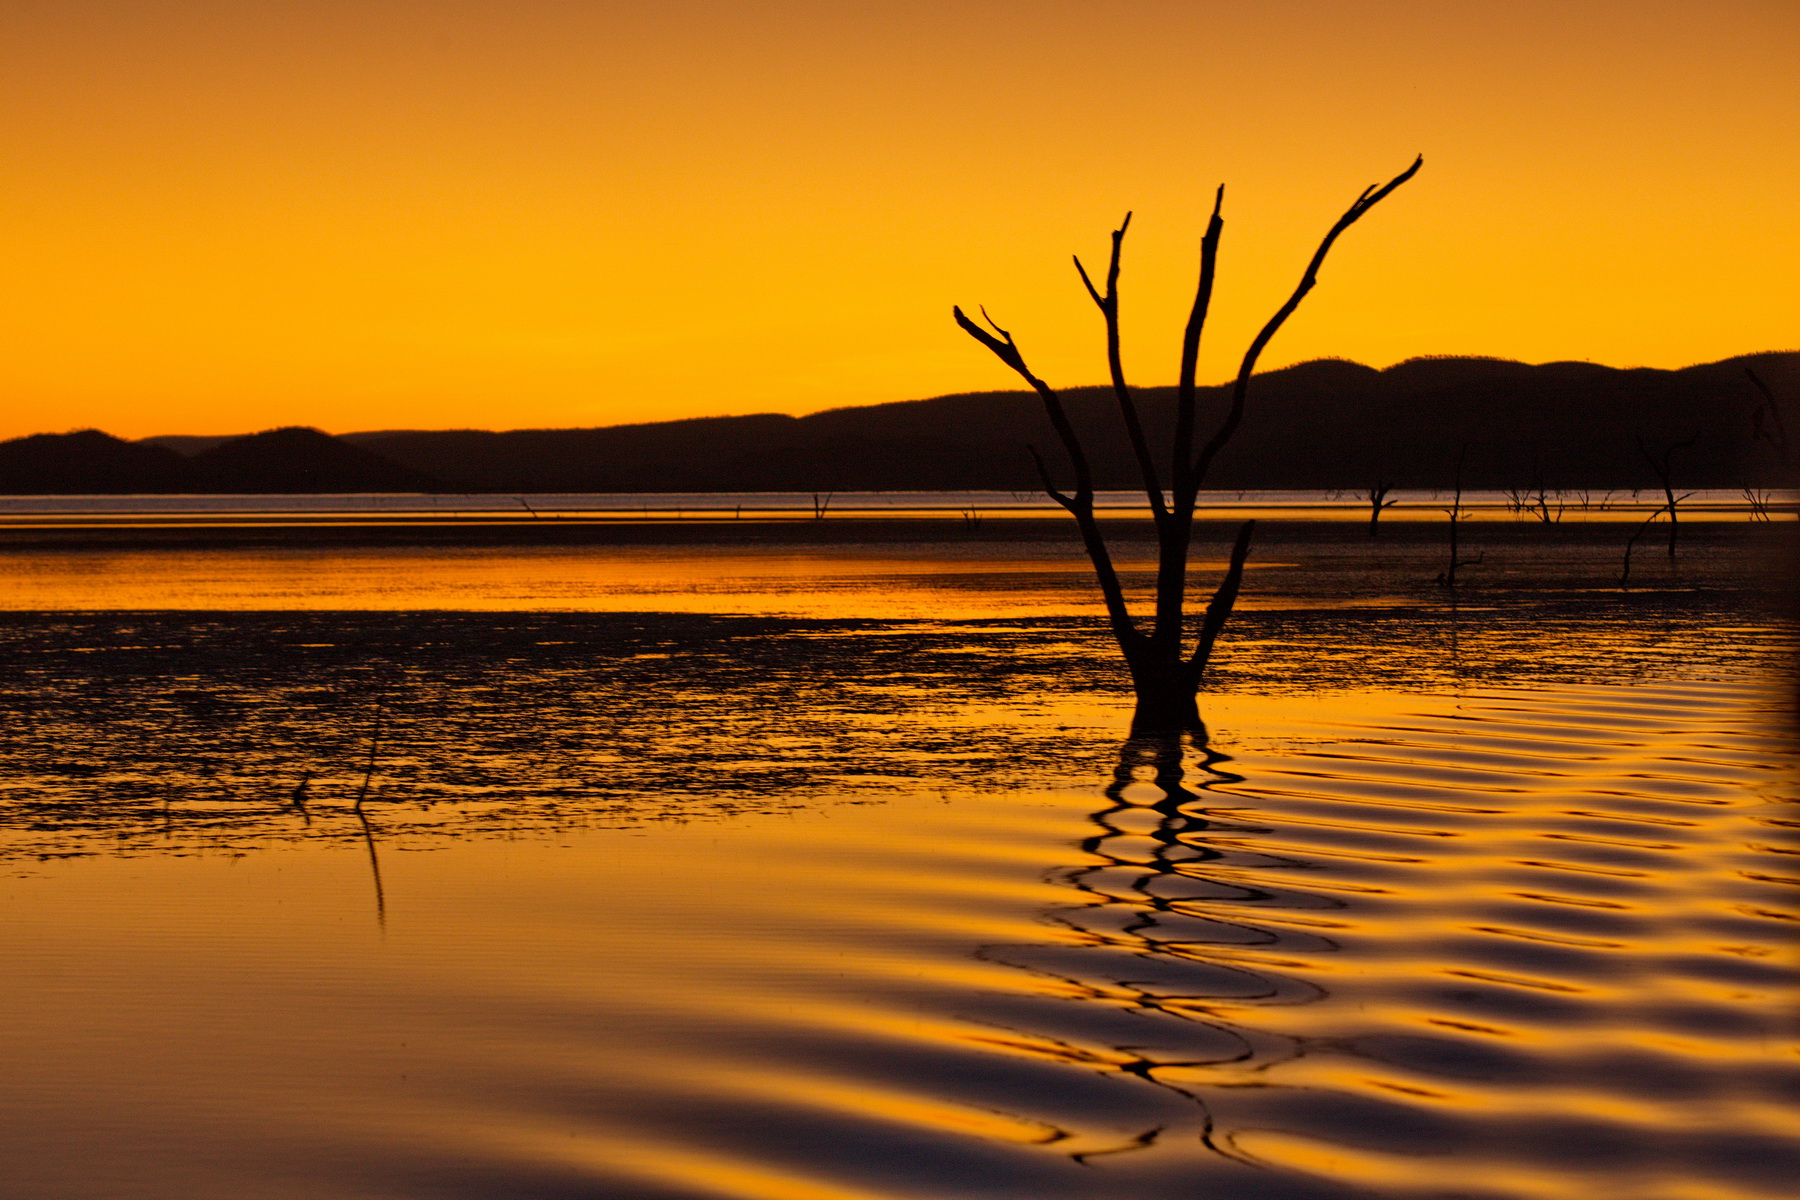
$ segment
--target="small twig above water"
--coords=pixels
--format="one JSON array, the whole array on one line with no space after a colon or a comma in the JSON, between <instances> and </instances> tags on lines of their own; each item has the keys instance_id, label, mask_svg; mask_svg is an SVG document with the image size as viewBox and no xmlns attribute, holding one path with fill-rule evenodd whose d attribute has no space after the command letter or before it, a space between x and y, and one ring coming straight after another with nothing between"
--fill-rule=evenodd
<instances>
[{"instance_id":1,"label":"small twig above water","mask_svg":"<svg viewBox=\"0 0 1800 1200\"><path fill-rule=\"evenodd\" d=\"M368 855L371 875L375 896L378 925L385 931L385 895L373 827L364 810L364 804L369 795L376 764L384 712L383 699L378 696L375 705L364 775L356 798L352 806L352 812L360 824Z\"/></svg>"}]
</instances>

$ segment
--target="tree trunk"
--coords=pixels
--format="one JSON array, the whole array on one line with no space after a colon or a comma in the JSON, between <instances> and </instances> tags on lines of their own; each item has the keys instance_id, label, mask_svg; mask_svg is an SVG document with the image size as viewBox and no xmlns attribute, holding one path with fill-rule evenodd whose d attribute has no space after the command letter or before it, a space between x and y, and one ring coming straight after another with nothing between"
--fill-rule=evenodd
<instances>
[{"instance_id":1,"label":"tree trunk","mask_svg":"<svg viewBox=\"0 0 1800 1200\"><path fill-rule=\"evenodd\" d=\"M1132 737L1187 733L1204 731L1197 698L1202 673L1187 662L1178 660L1173 662L1141 652L1128 660L1136 701L1131 728Z\"/></svg>"}]
</instances>

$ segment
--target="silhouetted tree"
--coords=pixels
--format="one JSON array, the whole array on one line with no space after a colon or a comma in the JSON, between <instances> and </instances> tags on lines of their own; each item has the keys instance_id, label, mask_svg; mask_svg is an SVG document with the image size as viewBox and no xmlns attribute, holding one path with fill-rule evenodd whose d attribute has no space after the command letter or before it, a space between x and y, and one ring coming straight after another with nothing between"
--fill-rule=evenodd
<instances>
[{"instance_id":1,"label":"silhouetted tree","mask_svg":"<svg viewBox=\"0 0 1800 1200\"><path fill-rule=\"evenodd\" d=\"M1378 524L1382 511L1398 502L1387 498L1393 486L1392 481L1381 476L1366 492L1366 498L1369 502L1371 510L1368 531L1370 537L1378 537Z\"/></svg>"},{"instance_id":2,"label":"silhouetted tree","mask_svg":"<svg viewBox=\"0 0 1800 1200\"><path fill-rule=\"evenodd\" d=\"M1207 605L1193 650L1188 650L1185 609L1188 565L1197 495L1214 461L1242 420L1250 378L1264 348L1316 284L1318 272L1336 238L1420 169L1422 158L1384 185L1367 187L1324 236L1295 290L1253 339L1240 364L1226 413L1209 439L1196 451L1198 348L1213 289L1222 224L1222 185L1202 241L1199 283L1183 337L1167 493L1121 365L1118 283L1122 246L1131 215L1112 234L1111 256L1103 291L1096 287L1077 257L1075 267L1106 322L1108 371L1152 515L1158 546L1154 619L1146 634L1128 610L1118 575L1094 512L1094 488L1089 459L1059 394L1030 370L1012 334L983 313L986 329L953 307L956 323L1032 386L1062 446L1075 481L1072 493L1059 489L1035 447L1031 451L1046 493L1073 516L1104 600L1110 627L1128 665L1137 699L1132 729L1138 733L1200 729L1197 692L1216 640L1234 606L1255 523L1246 521L1237 535L1224 578Z\"/></svg>"},{"instance_id":3,"label":"silhouetted tree","mask_svg":"<svg viewBox=\"0 0 1800 1200\"><path fill-rule=\"evenodd\" d=\"M1752 441L1767 441L1773 446L1783 466L1789 466L1790 460L1788 436L1778 405L1772 392L1767 385L1753 369L1746 367L1744 372L1759 393L1759 400L1752 414Z\"/></svg>"},{"instance_id":4,"label":"silhouetted tree","mask_svg":"<svg viewBox=\"0 0 1800 1200\"><path fill-rule=\"evenodd\" d=\"M1678 504L1694 494L1690 492L1678 497L1674 492L1672 458L1676 451L1690 447L1700 439L1698 433L1682 441L1666 446L1659 455L1653 454L1641 436L1637 440L1637 446L1642 456L1652 469L1665 495L1665 504L1661 510L1667 513L1669 520L1669 534L1667 542L1667 556L1672 562L1676 556L1677 540L1679 530L1678 517Z\"/></svg>"},{"instance_id":5,"label":"silhouetted tree","mask_svg":"<svg viewBox=\"0 0 1800 1200\"><path fill-rule=\"evenodd\" d=\"M1654 511L1640 524L1626 544L1623 554L1621 572L1618 578L1620 588L1629 588L1633 554L1637 543L1653 522L1666 511L1670 511L1666 504Z\"/></svg>"},{"instance_id":6,"label":"silhouetted tree","mask_svg":"<svg viewBox=\"0 0 1800 1200\"><path fill-rule=\"evenodd\" d=\"M1463 518L1461 503L1463 490L1462 477L1467 454L1467 445L1460 448L1454 471L1454 486L1452 506L1446 511L1449 521L1449 559L1445 570L1438 575L1437 582L1446 588L1455 589L1458 585L1457 574L1461 567L1481 564L1484 558L1484 553L1471 558L1461 557L1459 531Z\"/></svg>"}]
</instances>

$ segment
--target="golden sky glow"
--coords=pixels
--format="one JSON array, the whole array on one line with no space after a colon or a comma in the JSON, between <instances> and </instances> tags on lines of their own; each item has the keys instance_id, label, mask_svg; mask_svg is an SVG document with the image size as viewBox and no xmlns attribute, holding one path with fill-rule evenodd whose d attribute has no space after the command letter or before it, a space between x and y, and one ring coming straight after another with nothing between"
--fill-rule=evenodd
<instances>
[{"instance_id":1,"label":"golden sky glow","mask_svg":"<svg viewBox=\"0 0 1800 1200\"><path fill-rule=\"evenodd\" d=\"M1346 237L1316 292L1264 359L1268 366L1332 354L1381 365L1422 353L1462 353L1668 366L1800 344L1799 9L1788 0L1283 3L916 0L906 3L304 0L226 3L12 0L0 9L0 177L2 435L94 425L128 436L314 424L331 430L579 425L745 411L792 411L1013 385L1013 377L950 324L950 303L987 303L1053 383L1101 381L1099 320L1075 280L1068 253L1101 258L1112 223L1134 208L1124 284L1128 365L1140 383L1169 383L1211 186L1228 184L1220 289L1201 375L1222 379L1329 223L1360 188L1426 154L1426 169Z\"/></svg>"}]
</instances>

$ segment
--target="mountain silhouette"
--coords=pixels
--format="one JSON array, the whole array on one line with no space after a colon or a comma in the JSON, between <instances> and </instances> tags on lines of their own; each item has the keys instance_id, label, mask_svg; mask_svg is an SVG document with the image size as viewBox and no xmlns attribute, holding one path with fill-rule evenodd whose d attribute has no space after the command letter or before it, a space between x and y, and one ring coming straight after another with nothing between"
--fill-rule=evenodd
<instances>
[{"instance_id":1,"label":"mountain silhouette","mask_svg":"<svg viewBox=\"0 0 1800 1200\"><path fill-rule=\"evenodd\" d=\"M185 456L190 456L235 439L232 435L189 436L185 435L161 435L140 439L140 444L164 447Z\"/></svg>"},{"instance_id":2,"label":"mountain silhouette","mask_svg":"<svg viewBox=\"0 0 1800 1200\"><path fill-rule=\"evenodd\" d=\"M0 490L16 494L100 492L587 492L1039 489L1026 446L1036 444L1057 471L1056 440L1031 392L995 391L832 410L801 417L767 413L582 429L375 431L332 437L314 429L286 428L235 438L168 436L131 444L97 431L27 437L0 444ZM1484 488L1647 488L1658 484L1648 459L1669 450L1676 487L1785 486L1796 480L1790 456L1800 455L1800 351L1745 356L1677 370L1619 369L1582 362L1531 364L1491 358L1418 358L1381 370L1342 360L1317 360L1262 374L1254 379L1242 428L1215 464L1207 486L1226 490L1276 488L1446 487L1465 448L1464 484ZM1137 488L1137 475L1109 388L1079 387L1063 392L1102 488ZM1152 439L1168 439L1174 388L1136 389ZM1203 421L1217 420L1229 391L1224 385L1201 389ZM1771 413L1745 371L1752 367L1779 401Z\"/></svg>"},{"instance_id":3,"label":"mountain silhouette","mask_svg":"<svg viewBox=\"0 0 1800 1200\"><path fill-rule=\"evenodd\" d=\"M196 453L188 461L200 486L207 491L246 493L383 492L417 492L442 488L437 478L395 462L382 455L311 428L285 427L225 441Z\"/></svg>"},{"instance_id":4,"label":"mountain silhouette","mask_svg":"<svg viewBox=\"0 0 1800 1200\"><path fill-rule=\"evenodd\" d=\"M1793 478L1774 433L1791 428L1800 443L1800 352L1750 355L1680 370L1618 369L1578 361L1535 365L1485 358L1418 358L1381 370L1342 360L1316 360L1256 376L1242 427L1217 462L1207 485L1214 488L1367 488L1379 478L1410 487L1447 487L1466 446L1465 484L1476 487L1643 488L1658 482L1644 455L1686 442L1671 459L1679 486L1776 486ZM419 471L480 491L748 491L1000 489L1037 491L1039 483L1026 446L1036 444L1055 465L1057 441L1033 393L1001 390L835 410L799 417L769 414L564 430L365 432L344 438ZM1072 421L1082 431L1100 487L1136 488L1138 478L1109 388L1085 387L1063 391ZM1166 441L1173 411L1174 388L1136 388L1147 428ZM1758 421L1761 396L1744 372L1754 368L1783 403L1776 417ZM1228 388L1202 388L1202 414L1223 412Z\"/></svg>"},{"instance_id":5,"label":"mountain silhouette","mask_svg":"<svg viewBox=\"0 0 1800 1200\"><path fill-rule=\"evenodd\" d=\"M167 448L125 441L100 431L91 429L61 434L37 434L0 443L0 493L26 495L61 494L126 494L186 491L192 474L189 462Z\"/></svg>"},{"instance_id":6,"label":"mountain silhouette","mask_svg":"<svg viewBox=\"0 0 1800 1200\"><path fill-rule=\"evenodd\" d=\"M189 458L153 441L127 442L94 429L70 434L39 434L0 443L0 494L56 494L393 492L442 490L438 480L372 452L314 429L286 428L221 440Z\"/></svg>"}]
</instances>

